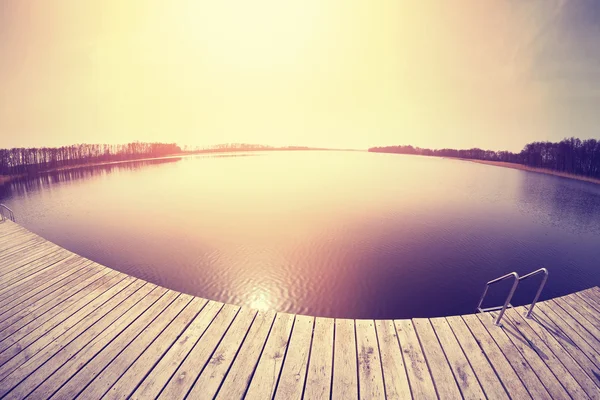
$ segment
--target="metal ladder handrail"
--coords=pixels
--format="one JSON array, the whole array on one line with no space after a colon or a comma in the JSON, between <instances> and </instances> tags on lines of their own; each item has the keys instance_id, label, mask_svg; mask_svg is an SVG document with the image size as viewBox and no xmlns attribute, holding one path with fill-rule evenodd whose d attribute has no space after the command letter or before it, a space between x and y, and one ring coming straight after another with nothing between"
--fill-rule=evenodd
<instances>
[{"instance_id":1,"label":"metal ladder handrail","mask_svg":"<svg viewBox=\"0 0 600 400\"><path fill-rule=\"evenodd\" d=\"M496 326L500 326L500 322L505 312L508 307L513 307L510 302L520 282L533 276L543 273L544 276L533 300L529 307L525 306L528 310L525 316L526 318L530 318L534 308L539 298L548 278L548 270L545 268L541 268L537 270L527 274L521 277L515 272L510 273L488 282L487 283L481 298L477 307L477 312L484 312L501 310L494 323ZM482 309L481 307L490 285L510 278L512 277L514 280L513 284L503 306L499 306Z\"/></svg>"},{"instance_id":2,"label":"metal ladder handrail","mask_svg":"<svg viewBox=\"0 0 600 400\"><path fill-rule=\"evenodd\" d=\"M513 272L487 282L487 283L481 298L477 307L477 311L481 312L494 311L500 309L501 310L494 324L498 326L500 325L501 318L508 307L514 307L509 303L515 292L519 282L519 275L515 272ZM515 279L503 306L487 308L483 310L481 307L490 285L511 278Z\"/></svg>"},{"instance_id":3,"label":"metal ladder handrail","mask_svg":"<svg viewBox=\"0 0 600 400\"><path fill-rule=\"evenodd\" d=\"M528 310L525 316L526 318L530 318L534 308L540 296L543 289L548 278L548 270L545 268L541 268L537 270L530 273L519 278L519 282L526 279L544 272L544 275L541 282L537 292L529 308L526 307Z\"/></svg>"},{"instance_id":4,"label":"metal ladder handrail","mask_svg":"<svg viewBox=\"0 0 600 400\"><path fill-rule=\"evenodd\" d=\"M9 219L13 222L15 222L14 212L8 207L6 205L2 204L0 204L0 219L1 221L5 221L7 218ZM5 212L9 215L7 216L6 214L5 216Z\"/></svg>"}]
</instances>

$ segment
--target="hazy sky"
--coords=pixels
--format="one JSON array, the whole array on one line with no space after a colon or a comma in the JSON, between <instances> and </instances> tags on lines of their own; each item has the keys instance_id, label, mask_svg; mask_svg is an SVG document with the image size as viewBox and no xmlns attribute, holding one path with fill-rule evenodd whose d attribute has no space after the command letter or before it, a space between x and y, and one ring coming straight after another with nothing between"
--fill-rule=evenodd
<instances>
[{"instance_id":1,"label":"hazy sky","mask_svg":"<svg viewBox=\"0 0 600 400\"><path fill-rule=\"evenodd\" d=\"M0 147L55 145L85 142L170 141L191 145L230 142L363 148L374 145L411 144L423 147L473 147L518 150L529 140L559 140L566 136L600 137L600 0L426 1L282 0L85 0L1 0L0 5Z\"/></svg>"}]
</instances>

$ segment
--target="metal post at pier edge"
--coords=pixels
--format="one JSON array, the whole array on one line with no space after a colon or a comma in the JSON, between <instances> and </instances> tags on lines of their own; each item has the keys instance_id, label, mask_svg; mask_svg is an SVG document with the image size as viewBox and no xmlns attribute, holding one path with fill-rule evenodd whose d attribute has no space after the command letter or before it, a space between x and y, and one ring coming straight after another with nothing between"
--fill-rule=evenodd
<instances>
[{"instance_id":1,"label":"metal post at pier edge","mask_svg":"<svg viewBox=\"0 0 600 400\"><path fill-rule=\"evenodd\" d=\"M496 326L500 326L500 322L507 308L512 306L510 302L515 292L517 287L520 280L519 275L515 272L513 272L488 282L487 283L482 296L479 303L477 307L477 311L482 312L500 310L499 314L494 323ZM511 278L515 279L510 291L502 307L495 307L484 309L481 308L485 297L488 291L489 285Z\"/></svg>"},{"instance_id":2,"label":"metal post at pier edge","mask_svg":"<svg viewBox=\"0 0 600 400\"><path fill-rule=\"evenodd\" d=\"M543 273L544 275L541 282L537 292L531 304L528 308L528 310L525 316L526 318L530 318L536 303L538 300L548 278L548 270L545 268L541 268L520 278L519 277L519 282L523 280L538 274Z\"/></svg>"},{"instance_id":3,"label":"metal post at pier edge","mask_svg":"<svg viewBox=\"0 0 600 400\"><path fill-rule=\"evenodd\" d=\"M9 219L13 222L15 222L15 219L13 211L10 208L3 204L0 204L0 220L2 221L6 221L4 220Z\"/></svg>"}]
</instances>

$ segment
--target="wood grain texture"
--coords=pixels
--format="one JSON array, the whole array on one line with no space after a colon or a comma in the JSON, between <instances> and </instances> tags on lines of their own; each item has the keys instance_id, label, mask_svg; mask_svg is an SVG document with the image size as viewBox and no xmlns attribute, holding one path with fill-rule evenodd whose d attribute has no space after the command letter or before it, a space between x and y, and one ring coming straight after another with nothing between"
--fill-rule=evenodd
<instances>
[{"instance_id":1,"label":"wood grain texture","mask_svg":"<svg viewBox=\"0 0 600 400\"><path fill-rule=\"evenodd\" d=\"M337 399L358 398L358 372L357 359L356 338L354 320L344 319L335 319L334 344L334 358L333 371L332 398Z\"/></svg>"},{"instance_id":2,"label":"wood grain texture","mask_svg":"<svg viewBox=\"0 0 600 400\"><path fill-rule=\"evenodd\" d=\"M328 318L316 318L310 358L310 362L306 381L304 397L310 399L329 399L331 390L333 367L333 361L334 319Z\"/></svg>"},{"instance_id":3,"label":"wood grain texture","mask_svg":"<svg viewBox=\"0 0 600 400\"><path fill-rule=\"evenodd\" d=\"M403 355L399 343L393 320L376 320L375 322L379 345L382 365L382 369L385 385L386 397L390 399L404 399L412 397L405 366Z\"/></svg>"},{"instance_id":4,"label":"wood grain texture","mask_svg":"<svg viewBox=\"0 0 600 400\"><path fill-rule=\"evenodd\" d=\"M481 399L485 397L483 390L480 385L475 374L468 361L445 318L434 318L428 321L431 325L440 344L443 352L453 373L462 395L466 399ZM425 346L425 341L421 341ZM419 325L416 329L420 330ZM426 332L429 329L425 328Z\"/></svg>"},{"instance_id":5,"label":"wood grain texture","mask_svg":"<svg viewBox=\"0 0 600 400\"><path fill-rule=\"evenodd\" d=\"M291 335L275 395L275 399L301 399L303 392L312 340L312 336L314 324L314 317L298 315L295 319L294 326Z\"/></svg>"},{"instance_id":6,"label":"wood grain texture","mask_svg":"<svg viewBox=\"0 0 600 400\"><path fill-rule=\"evenodd\" d=\"M268 312L259 312L255 318L246 338L231 367L217 395L217 399L239 399L243 398L248 388L252 375L253 375L266 342L275 318L275 312L270 311Z\"/></svg>"},{"instance_id":7,"label":"wood grain texture","mask_svg":"<svg viewBox=\"0 0 600 400\"><path fill-rule=\"evenodd\" d=\"M273 397L280 374L295 318L293 314L278 313L271 330L246 394L246 398L251 399L260 399Z\"/></svg>"},{"instance_id":8,"label":"wood grain texture","mask_svg":"<svg viewBox=\"0 0 600 400\"><path fill-rule=\"evenodd\" d=\"M419 399L429 399L437 397L436 389L417 335L412 322L408 320L396 320L395 325L400 345L403 351L406 369L413 397Z\"/></svg>"}]
</instances>

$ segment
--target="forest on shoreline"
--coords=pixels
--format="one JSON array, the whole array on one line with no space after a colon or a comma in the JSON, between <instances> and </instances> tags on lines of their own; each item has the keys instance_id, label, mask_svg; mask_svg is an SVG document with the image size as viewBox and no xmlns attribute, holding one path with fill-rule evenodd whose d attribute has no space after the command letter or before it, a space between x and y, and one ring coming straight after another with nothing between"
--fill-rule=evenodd
<instances>
[{"instance_id":1,"label":"forest on shoreline","mask_svg":"<svg viewBox=\"0 0 600 400\"><path fill-rule=\"evenodd\" d=\"M112 144L81 144L57 147L23 148L0 149L0 184L14 177L32 175L39 173L77 167L127 161L131 161L189 154L215 153L224 152L250 151L289 150L321 150L321 149L298 146L275 147L255 144L235 143L220 144L207 147L201 147L190 148L186 146L183 150L180 146L174 143L156 143L132 142L132 143L116 145Z\"/></svg>"},{"instance_id":2,"label":"forest on shoreline","mask_svg":"<svg viewBox=\"0 0 600 400\"><path fill-rule=\"evenodd\" d=\"M9 176L18 176L82 165L161 157L181 153L181 148L173 143L149 143L136 142L122 145L96 144L80 144L68 146L56 147L24 148L0 149L0 175Z\"/></svg>"},{"instance_id":3,"label":"forest on shoreline","mask_svg":"<svg viewBox=\"0 0 600 400\"><path fill-rule=\"evenodd\" d=\"M561 173L582 176L596 179L600 179L600 141L593 139L582 140L573 138L566 138L559 142L534 142L526 144L520 152L484 150L477 148L459 150L446 148L442 149L431 149L415 147L409 145L389 146L369 148L369 152L406 154L428 156L445 157L516 164L532 168L554 171Z\"/></svg>"}]
</instances>

